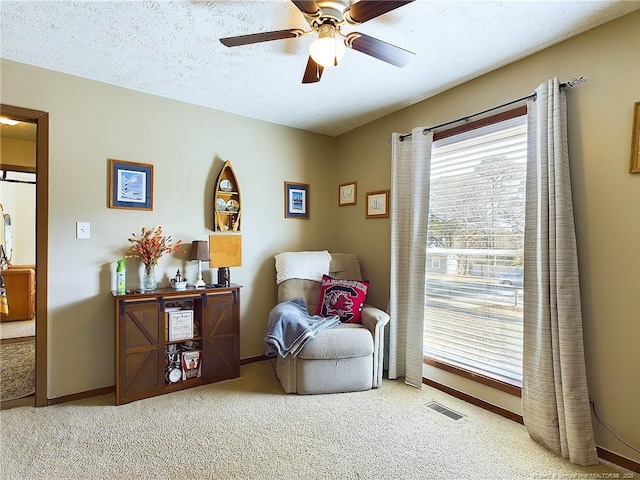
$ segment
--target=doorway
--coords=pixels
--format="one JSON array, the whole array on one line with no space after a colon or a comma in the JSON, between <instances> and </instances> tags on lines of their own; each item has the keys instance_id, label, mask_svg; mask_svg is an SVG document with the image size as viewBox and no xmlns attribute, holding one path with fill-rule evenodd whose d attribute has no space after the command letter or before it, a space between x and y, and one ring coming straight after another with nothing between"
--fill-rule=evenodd
<instances>
[{"instance_id":1,"label":"doorway","mask_svg":"<svg viewBox=\"0 0 640 480\"><path fill-rule=\"evenodd\" d=\"M35 211L35 302L35 389L34 402L35 406L44 406L48 405L47 390L47 316L48 240L48 174L49 116L46 112L8 105L0 104L0 116L5 118L35 125ZM0 161L0 166L10 163L2 157Z\"/></svg>"}]
</instances>

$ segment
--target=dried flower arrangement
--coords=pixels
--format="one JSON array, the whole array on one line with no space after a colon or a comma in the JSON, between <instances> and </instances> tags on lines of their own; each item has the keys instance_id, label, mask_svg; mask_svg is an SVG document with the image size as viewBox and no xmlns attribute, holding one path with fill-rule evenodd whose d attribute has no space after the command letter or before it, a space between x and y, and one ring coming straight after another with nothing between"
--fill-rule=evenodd
<instances>
[{"instance_id":1,"label":"dried flower arrangement","mask_svg":"<svg viewBox=\"0 0 640 480\"><path fill-rule=\"evenodd\" d=\"M186 253L182 248L182 240L178 240L175 244L171 243L171 236L163 236L162 227L150 228L142 227L141 233L139 237L134 234L127 240L133 244L129 249L125 258L140 258L146 267L155 266L163 255L177 251L179 252Z\"/></svg>"}]
</instances>

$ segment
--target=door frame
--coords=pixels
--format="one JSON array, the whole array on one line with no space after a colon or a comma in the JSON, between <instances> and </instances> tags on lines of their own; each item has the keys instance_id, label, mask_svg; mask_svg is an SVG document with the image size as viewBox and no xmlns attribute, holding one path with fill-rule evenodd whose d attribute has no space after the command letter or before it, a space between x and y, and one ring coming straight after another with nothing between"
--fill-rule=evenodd
<instances>
[{"instance_id":1,"label":"door frame","mask_svg":"<svg viewBox=\"0 0 640 480\"><path fill-rule=\"evenodd\" d=\"M36 124L36 130L36 341L36 352L35 367L36 371L35 388L35 406L39 407L48 405L47 358L48 268L48 212L49 208L48 199L49 171L49 116L47 112L8 105L0 103L0 114L20 121Z\"/></svg>"}]
</instances>

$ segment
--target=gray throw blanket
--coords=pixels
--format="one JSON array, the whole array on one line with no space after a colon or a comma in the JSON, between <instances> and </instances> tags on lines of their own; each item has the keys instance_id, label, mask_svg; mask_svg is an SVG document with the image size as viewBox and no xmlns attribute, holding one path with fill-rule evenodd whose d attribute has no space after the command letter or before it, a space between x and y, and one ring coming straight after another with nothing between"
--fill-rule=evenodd
<instances>
[{"instance_id":1,"label":"gray throw blanket","mask_svg":"<svg viewBox=\"0 0 640 480\"><path fill-rule=\"evenodd\" d=\"M337 315L326 317L308 314L304 298L297 298L290 301L281 302L272 309L269 315L266 335L264 339L265 345L265 356L272 357L279 355L284 358L288 355L294 356L298 355L306 343L314 337L321 330L334 327L340 324L340 320Z\"/></svg>"}]
</instances>

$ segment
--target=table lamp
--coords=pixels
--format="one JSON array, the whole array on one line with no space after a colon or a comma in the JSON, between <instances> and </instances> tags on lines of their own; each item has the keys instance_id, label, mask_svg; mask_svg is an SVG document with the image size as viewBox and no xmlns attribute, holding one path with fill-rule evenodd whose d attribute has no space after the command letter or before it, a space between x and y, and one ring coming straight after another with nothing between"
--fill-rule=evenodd
<instances>
[{"instance_id":1,"label":"table lamp","mask_svg":"<svg viewBox=\"0 0 640 480\"><path fill-rule=\"evenodd\" d=\"M230 286L230 274L229 267L242 266L242 239L241 235L224 233L225 234L209 235L209 241L210 267L218 267L218 278L217 285L222 286Z\"/></svg>"},{"instance_id":2,"label":"table lamp","mask_svg":"<svg viewBox=\"0 0 640 480\"><path fill-rule=\"evenodd\" d=\"M194 284L194 288L202 288L206 287L206 283L203 281L202 274L202 261L210 261L208 242L199 240L192 242L191 250L189 260L198 260L198 276L197 280Z\"/></svg>"}]
</instances>

